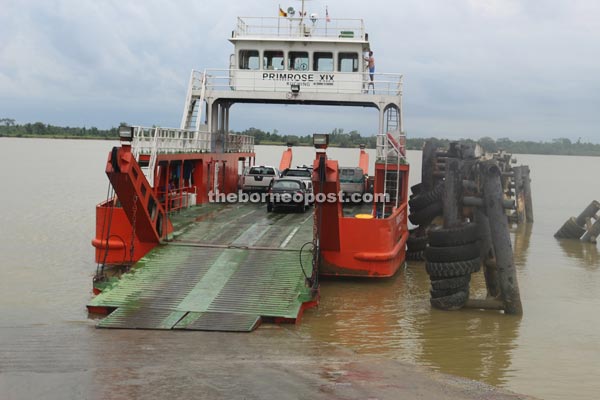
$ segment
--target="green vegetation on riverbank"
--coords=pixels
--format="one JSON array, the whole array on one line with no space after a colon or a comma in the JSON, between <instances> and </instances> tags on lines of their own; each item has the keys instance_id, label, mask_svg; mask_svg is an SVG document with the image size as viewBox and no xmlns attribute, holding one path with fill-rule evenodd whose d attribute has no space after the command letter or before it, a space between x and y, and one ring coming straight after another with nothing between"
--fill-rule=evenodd
<instances>
[{"instance_id":1,"label":"green vegetation on riverbank","mask_svg":"<svg viewBox=\"0 0 600 400\"><path fill-rule=\"evenodd\" d=\"M580 141L574 142L567 138L554 139L549 142L519 141L513 141L507 138L494 139L489 137L483 137L478 140L464 139L460 141L471 143L479 143L486 151L493 152L501 149L514 154L572 155L591 156L600 156L600 144L584 143ZM93 127L60 127L38 122L31 124L16 124L14 119L4 118L0 120L0 137L60 138L65 139L118 139L118 128L100 129ZM272 132L266 132L256 128L250 128L243 131L232 133L254 136L255 144L272 145L283 145L289 143L295 146L312 146L312 134L303 136L280 134L276 129ZM335 147L357 147L362 143L368 148L376 148L376 136L362 136L356 131L345 133L343 129L334 129L330 134L330 146ZM408 138L406 143L407 150L420 150L426 140L433 140L443 147L447 147L450 140L444 139Z\"/></svg>"},{"instance_id":2,"label":"green vegetation on riverbank","mask_svg":"<svg viewBox=\"0 0 600 400\"><path fill-rule=\"evenodd\" d=\"M519 141L513 141L507 138L494 139L489 137L483 137L478 140L468 139L461 139L461 142L472 143L479 143L487 152L495 152L501 149L513 154L569 155L600 156L600 144L584 143L580 141L574 142L567 138L554 139L549 142ZM276 129L273 133L254 128L250 128L244 131L234 133L255 136L255 144L283 145L289 143L295 146L312 146L312 135L299 136L293 135L280 135ZM334 129L330 134L330 145L334 147L357 147L361 144L365 144L367 148L376 148L376 136L370 136L363 137L356 130L345 134L343 129ZM455 140L431 138L407 138L405 147L409 150L418 150L422 149L424 142L430 140L437 142L440 147L447 147L450 142Z\"/></svg>"},{"instance_id":3,"label":"green vegetation on riverbank","mask_svg":"<svg viewBox=\"0 0 600 400\"><path fill-rule=\"evenodd\" d=\"M22 124L16 124L14 119L4 118L0 120L0 137L16 137L39 138L81 139L114 139L118 138L118 128L116 127L110 129L104 130L93 127L89 128L83 127L63 127L46 124L41 122Z\"/></svg>"}]
</instances>

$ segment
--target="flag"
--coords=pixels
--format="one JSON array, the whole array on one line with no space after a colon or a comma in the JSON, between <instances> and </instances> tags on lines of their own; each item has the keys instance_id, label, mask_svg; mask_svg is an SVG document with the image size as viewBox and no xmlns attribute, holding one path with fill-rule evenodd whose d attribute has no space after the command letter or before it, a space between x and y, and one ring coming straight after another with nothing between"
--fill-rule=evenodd
<instances>
[{"instance_id":1,"label":"flag","mask_svg":"<svg viewBox=\"0 0 600 400\"><path fill-rule=\"evenodd\" d=\"M328 8L326 5L326 22L331 22L331 20L328 12Z\"/></svg>"},{"instance_id":2,"label":"flag","mask_svg":"<svg viewBox=\"0 0 600 400\"><path fill-rule=\"evenodd\" d=\"M279 8L279 16L282 17L287 17L287 13L280 7Z\"/></svg>"}]
</instances>

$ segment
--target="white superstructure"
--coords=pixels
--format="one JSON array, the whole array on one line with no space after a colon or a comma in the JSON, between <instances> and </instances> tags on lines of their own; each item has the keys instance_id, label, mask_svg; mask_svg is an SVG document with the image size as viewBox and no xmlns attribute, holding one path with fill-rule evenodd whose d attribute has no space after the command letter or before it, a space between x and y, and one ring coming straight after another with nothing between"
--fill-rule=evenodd
<instances>
[{"instance_id":1,"label":"white superstructure","mask_svg":"<svg viewBox=\"0 0 600 400\"><path fill-rule=\"evenodd\" d=\"M162 151L161 141L168 141L169 151L177 151L172 144L181 144L183 151L189 151L190 146L198 146L198 151L239 151L239 148L250 149L253 145L252 138L230 135L229 130L230 107L238 103L329 105L371 107L379 110L379 119L376 124L378 137L377 159L382 160L392 157L402 159L404 139L402 125L402 74L375 72L371 81L366 58L370 49L369 37L362 19L330 19L304 13L304 1L301 10L297 14L289 7L287 16L273 17L239 17L229 40L234 46L227 69L192 70L189 82L180 129L156 130L154 134L138 129L138 141L139 153Z\"/></svg>"},{"instance_id":2,"label":"white superstructure","mask_svg":"<svg viewBox=\"0 0 600 400\"><path fill-rule=\"evenodd\" d=\"M287 17L239 17L229 40L234 46L227 69L207 69L203 71L192 71L181 128L218 135L228 133L229 109L235 103L292 104L327 105L373 107L379 109L378 134L386 137L389 132L397 143L403 143L402 132L402 110L401 105L402 75L395 73L375 73L371 82L365 58L371 48L363 19L329 19L310 14L304 17L295 17L288 12ZM223 140L215 140L216 144L227 142Z\"/></svg>"}]
</instances>

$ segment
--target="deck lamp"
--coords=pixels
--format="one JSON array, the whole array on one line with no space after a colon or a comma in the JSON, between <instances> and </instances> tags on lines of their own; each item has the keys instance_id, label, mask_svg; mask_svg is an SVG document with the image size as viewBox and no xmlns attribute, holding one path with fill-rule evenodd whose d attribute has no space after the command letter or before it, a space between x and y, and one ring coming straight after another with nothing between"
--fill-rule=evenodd
<instances>
[{"instance_id":1,"label":"deck lamp","mask_svg":"<svg viewBox=\"0 0 600 400\"><path fill-rule=\"evenodd\" d=\"M119 135L120 141L127 141L131 142L133 139L134 128L130 126L120 126L119 129Z\"/></svg>"},{"instance_id":2,"label":"deck lamp","mask_svg":"<svg viewBox=\"0 0 600 400\"><path fill-rule=\"evenodd\" d=\"M328 147L329 141L329 134L319 134L315 133L314 135L313 133L313 144L316 149L325 149Z\"/></svg>"},{"instance_id":3,"label":"deck lamp","mask_svg":"<svg viewBox=\"0 0 600 400\"><path fill-rule=\"evenodd\" d=\"M292 93L297 94L300 92L300 85L298 84L292 84L290 85L291 91Z\"/></svg>"}]
</instances>

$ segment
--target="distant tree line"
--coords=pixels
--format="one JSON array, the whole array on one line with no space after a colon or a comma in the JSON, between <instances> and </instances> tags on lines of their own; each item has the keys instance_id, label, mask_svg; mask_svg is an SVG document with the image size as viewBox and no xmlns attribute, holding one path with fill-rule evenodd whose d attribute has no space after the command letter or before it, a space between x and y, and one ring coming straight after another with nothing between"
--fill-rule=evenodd
<instances>
[{"instance_id":1,"label":"distant tree line","mask_svg":"<svg viewBox=\"0 0 600 400\"><path fill-rule=\"evenodd\" d=\"M580 141L574 142L567 138L554 139L550 142L516 141L506 138L494 139L490 137L483 137L478 140L468 139L460 139L461 142L481 145L487 152L495 152L501 150L516 154L568 155L600 156L600 144L586 143ZM284 144L289 143L295 146L300 145L312 146L312 135L299 136L295 135L281 135L276 129L272 132L266 132L256 128L251 128L235 133L254 136L256 144ZM356 130L345 134L343 129L336 128L330 132L330 145L340 147L357 147L362 144L369 148L376 148L376 136L362 136ZM455 140L432 138L407 138L405 147L409 150L421 150L426 141L432 141L440 147L448 147L449 143Z\"/></svg>"},{"instance_id":2,"label":"distant tree line","mask_svg":"<svg viewBox=\"0 0 600 400\"><path fill-rule=\"evenodd\" d=\"M243 131L232 133L253 136L256 144L290 144L294 146L312 146L312 134L303 136L293 135L282 135L275 129L273 133L255 128L250 128ZM359 132L354 130L345 134L343 129L336 128L329 132L329 140L331 146L342 147L357 147L362 144L369 148L376 148L376 136L361 136Z\"/></svg>"},{"instance_id":3,"label":"distant tree line","mask_svg":"<svg viewBox=\"0 0 600 400\"><path fill-rule=\"evenodd\" d=\"M495 152L499 150L504 150L510 153L523 154L565 155L600 156L600 144L585 143L580 140L573 142L567 138L554 139L549 142L519 141L513 141L508 138L494 139L490 137L483 137L478 140L468 139L463 139L459 141L472 144L479 143L487 152ZM40 122L21 124L17 124L15 120L10 118L0 118L0 137L37 137L60 138L118 139L118 127L107 129L99 129L95 127L60 127ZM243 131L234 133L252 136L255 138L255 144L264 144L283 145L288 143L294 146L312 146L312 134L302 136L281 134L276 129L272 132L261 130L257 128L250 128ZM369 148L376 148L376 136L363 136L356 130L345 133L343 129L335 128L330 133L330 146L341 147L357 147L362 144ZM432 138L408 138L406 142L406 148L410 150L420 150L427 139L433 141L441 147L447 147L452 140ZM118 126L127 125L124 121Z\"/></svg>"},{"instance_id":4,"label":"distant tree line","mask_svg":"<svg viewBox=\"0 0 600 400\"><path fill-rule=\"evenodd\" d=\"M6 118L0 118L0 137L20 137L75 138L98 139L114 139L118 138L118 128L114 127L109 129L99 129L95 127L85 128L87 127L64 127L47 124L40 122L21 124L16 124L14 119Z\"/></svg>"}]
</instances>

